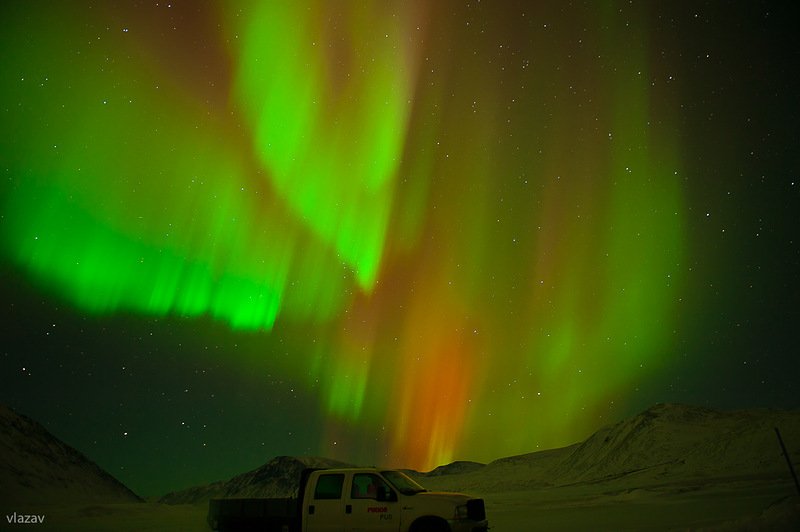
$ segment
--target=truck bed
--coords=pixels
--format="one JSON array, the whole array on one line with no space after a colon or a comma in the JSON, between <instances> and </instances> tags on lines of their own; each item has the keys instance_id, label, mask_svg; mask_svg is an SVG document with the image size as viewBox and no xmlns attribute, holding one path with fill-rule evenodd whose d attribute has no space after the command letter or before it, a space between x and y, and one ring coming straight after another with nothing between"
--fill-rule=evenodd
<instances>
[{"instance_id":1,"label":"truck bed","mask_svg":"<svg viewBox=\"0 0 800 532\"><path fill-rule=\"evenodd\" d=\"M248 532L252 531L281 532L294 532L300 530L299 500L294 498L244 498L240 499L213 499L209 501L209 509L208 522L212 529L222 532Z\"/></svg>"}]
</instances>

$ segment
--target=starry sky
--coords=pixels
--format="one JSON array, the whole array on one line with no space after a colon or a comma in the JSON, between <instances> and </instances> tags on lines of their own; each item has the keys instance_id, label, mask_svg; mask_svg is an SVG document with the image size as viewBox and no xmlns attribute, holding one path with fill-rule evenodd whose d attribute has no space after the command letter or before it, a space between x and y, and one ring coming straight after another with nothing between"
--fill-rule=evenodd
<instances>
[{"instance_id":1,"label":"starry sky","mask_svg":"<svg viewBox=\"0 0 800 532\"><path fill-rule=\"evenodd\" d=\"M790 7L782 2L496 1L308 2L79 2L4 3L0 13L3 59L0 63L0 243L1 291L0 401L33 418L140 494L152 495L231 477L282 455L321 455L357 463L427 469L455 460L488 460L580 442L599 428L660 402L683 402L723 408L799 407L798 310L800 251L798 44Z\"/></svg>"}]
</instances>

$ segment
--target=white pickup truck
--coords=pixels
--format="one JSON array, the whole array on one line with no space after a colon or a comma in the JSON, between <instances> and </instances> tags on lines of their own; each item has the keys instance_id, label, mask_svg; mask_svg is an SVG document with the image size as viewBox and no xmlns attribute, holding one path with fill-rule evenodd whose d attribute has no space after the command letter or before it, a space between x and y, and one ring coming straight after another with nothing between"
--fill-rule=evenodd
<instances>
[{"instance_id":1,"label":"white pickup truck","mask_svg":"<svg viewBox=\"0 0 800 532\"><path fill-rule=\"evenodd\" d=\"M458 493L428 491L400 471L374 468L351 469L307 469L302 474L297 498L271 499L214 499L209 502L208 522L211 528L220 532L241 531L309 532L377 532L381 531L404 532L484 532L488 529L483 500Z\"/></svg>"}]
</instances>

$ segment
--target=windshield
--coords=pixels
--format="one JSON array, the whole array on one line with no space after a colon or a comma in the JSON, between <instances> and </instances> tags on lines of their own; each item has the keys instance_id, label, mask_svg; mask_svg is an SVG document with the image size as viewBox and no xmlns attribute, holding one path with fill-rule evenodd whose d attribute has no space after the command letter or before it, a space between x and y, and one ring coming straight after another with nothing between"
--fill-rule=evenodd
<instances>
[{"instance_id":1,"label":"windshield","mask_svg":"<svg viewBox=\"0 0 800 532\"><path fill-rule=\"evenodd\" d=\"M390 470L388 471L383 471L382 475L404 495L413 495L417 493L429 491L423 488L413 480L401 472L394 470Z\"/></svg>"}]
</instances>

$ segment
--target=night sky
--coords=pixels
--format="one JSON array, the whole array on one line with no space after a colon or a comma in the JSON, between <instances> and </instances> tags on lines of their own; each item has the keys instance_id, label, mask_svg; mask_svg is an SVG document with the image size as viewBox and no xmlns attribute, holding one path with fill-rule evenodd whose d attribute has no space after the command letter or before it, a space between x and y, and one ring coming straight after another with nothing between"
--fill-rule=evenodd
<instances>
[{"instance_id":1,"label":"night sky","mask_svg":"<svg viewBox=\"0 0 800 532\"><path fill-rule=\"evenodd\" d=\"M797 20L787 2L520 2L484 1L316 2L5 2L0 10L0 129L0 244L1 290L0 401L33 418L140 494L152 495L231 477L282 455L322 455L351 462L428 469L457 459L483 461L575 443L608 424L660 402L683 402L723 408L800 407L798 295L800 291L800 182Z\"/></svg>"}]
</instances>

